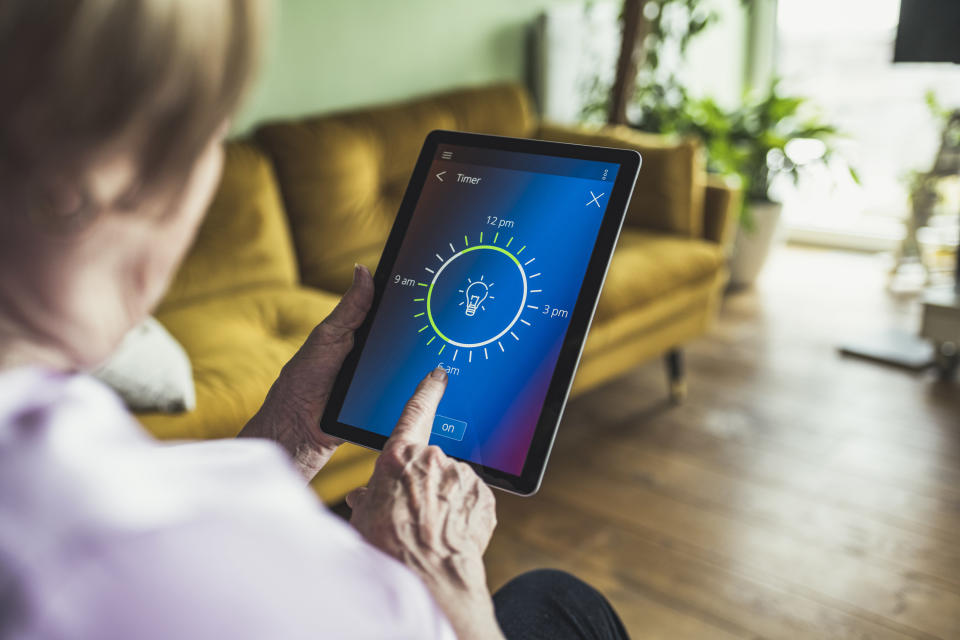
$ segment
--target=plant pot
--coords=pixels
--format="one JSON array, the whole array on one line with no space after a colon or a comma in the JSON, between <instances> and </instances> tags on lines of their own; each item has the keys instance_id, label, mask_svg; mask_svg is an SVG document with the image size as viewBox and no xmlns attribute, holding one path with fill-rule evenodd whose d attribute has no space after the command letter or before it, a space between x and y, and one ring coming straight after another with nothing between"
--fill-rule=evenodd
<instances>
[{"instance_id":1,"label":"plant pot","mask_svg":"<svg viewBox=\"0 0 960 640\"><path fill-rule=\"evenodd\" d=\"M743 225L739 225L730 262L731 284L736 287L745 287L752 286L761 272L769 254L770 250L777 238L782 212L782 204L768 201L753 201L748 204L753 223L751 229L746 229Z\"/></svg>"}]
</instances>

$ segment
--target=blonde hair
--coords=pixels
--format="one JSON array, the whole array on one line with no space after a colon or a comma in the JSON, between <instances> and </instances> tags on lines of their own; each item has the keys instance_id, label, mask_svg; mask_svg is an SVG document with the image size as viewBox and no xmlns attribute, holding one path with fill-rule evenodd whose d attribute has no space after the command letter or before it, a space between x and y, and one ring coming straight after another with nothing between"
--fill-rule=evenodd
<instances>
[{"instance_id":1,"label":"blonde hair","mask_svg":"<svg viewBox=\"0 0 960 640\"><path fill-rule=\"evenodd\" d=\"M261 48L262 21L266 18L266 0L23 0L0 3L0 107L0 197L18 201L57 182L76 182L90 159L125 135L139 134L139 186L148 188L160 181L187 172L215 131L235 110L253 74Z\"/></svg>"}]
</instances>

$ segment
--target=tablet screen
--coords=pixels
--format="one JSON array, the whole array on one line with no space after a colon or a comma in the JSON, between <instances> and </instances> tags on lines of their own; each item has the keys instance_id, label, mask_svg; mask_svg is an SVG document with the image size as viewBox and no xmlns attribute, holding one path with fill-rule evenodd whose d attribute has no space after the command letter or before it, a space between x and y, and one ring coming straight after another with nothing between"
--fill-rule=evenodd
<instances>
[{"instance_id":1,"label":"tablet screen","mask_svg":"<svg viewBox=\"0 0 960 640\"><path fill-rule=\"evenodd\" d=\"M431 440L448 454L513 475L521 474L620 165L607 162L442 144L437 147L338 417L341 423L388 436L418 383L430 369L440 366L449 373L448 387L438 409Z\"/></svg>"}]
</instances>

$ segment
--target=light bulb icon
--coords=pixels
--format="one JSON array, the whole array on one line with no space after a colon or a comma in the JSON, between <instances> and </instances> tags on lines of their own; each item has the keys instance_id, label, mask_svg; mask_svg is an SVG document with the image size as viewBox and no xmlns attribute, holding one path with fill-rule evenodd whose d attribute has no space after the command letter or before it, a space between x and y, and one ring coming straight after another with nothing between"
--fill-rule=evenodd
<instances>
[{"instance_id":1,"label":"light bulb icon","mask_svg":"<svg viewBox=\"0 0 960 640\"><path fill-rule=\"evenodd\" d=\"M472 281L469 277L467 280L469 284L465 289L458 290L464 294L465 300L459 304L466 305L465 311L465 315L469 317L475 316L478 309L485 310L482 303L489 298L494 299L489 294L489 290L493 283L487 283L483 281L483 275L479 281Z\"/></svg>"}]
</instances>

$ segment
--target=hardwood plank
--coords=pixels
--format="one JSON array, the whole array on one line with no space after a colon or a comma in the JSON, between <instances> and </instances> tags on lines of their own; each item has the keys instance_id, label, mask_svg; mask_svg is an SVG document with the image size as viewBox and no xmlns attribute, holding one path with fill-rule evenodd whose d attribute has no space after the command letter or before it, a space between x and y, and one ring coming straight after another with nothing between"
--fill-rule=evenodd
<instances>
[{"instance_id":1,"label":"hardwood plank","mask_svg":"<svg viewBox=\"0 0 960 640\"><path fill-rule=\"evenodd\" d=\"M641 426L633 422L608 426L603 438L615 437L610 433L621 433L617 441L622 447L656 448L662 451L680 451L696 458L698 464L733 477L741 477L765 485L785 488L843 508L869 515L892 525L955 544L960 537L960 508L951 500L920 495L899 487L894 483L880 484L856 476L836 472L761 440L724 433L720 435L702 424L696 427L679 424L673 418L665 417ZM586 442L598 429L578 429L574 426L568 426L562 437L558 437L557 450L569 446L576 449L595 446Z\"/></svg>"},{"instance_id":2,"label":"hardwood plank","mask_svg":"<svg viewBox=\"0 0 960 640\"><path fill-rule=\"evenodd\" d=\"M653 540L549 497L537 497L535 508L514 498L499 503L506 534L540 549L549 549L555 558L575 557L595 568L594 573L615 575L626 583L691 615L715 621L724 627L743 629L755 637L798 640L832 638L838 640L872 638L887 640L921 637L899 631L746 576L683 551L668 538Z\"/></svg>"},{"instance_id":3,"label":"hardwood plank","mask_svg":"<svg viewBox=\"0 0 960 640\"><path fill-rule=\"evenodd\" d=\"M882 266L870 257L789 248L776 253L757 289L726 296L720 319L708 336L685 349L690 396L680 407L667 404L665 375L660 361L649 363L569 403L540 496L529 499L498 495L500 524L488 556L491 584L533 566L559 566L598 584L617 606L635 637L724 638L960 639L960 385L836 355L836 345L848 338L892 326L915 331L919 311L915 299L885 293Z\"/></svg>"},{"instance_id":4,"label":"hardwood plank","mask_svg":"<svg viewBox=\"0 0 960 640\"><path fill-rule=\"evenodd\" d=\"M835 455L843 443L862 443L862 447L887 457L898 456L901 464L890 467L865 464L853 464L854 458L833 460L835 470L908 489L920 494L960 501L960 471L953 450L960 450L960 430L957 426L960 404L950 427L938 428L935 443L947 449L926 452L906 450L900 443L879 439L885 425L899 422L894 418L872 422L873 438L856 438L865 429L862 416L853 417L843 401L838 404L807 397L806 393L785 394L750 385L749 393L730 380L733 367L728 361L724 368L701 380L697 377L689 382L707 397L722 401L708 404L698 397L680 409L675 420L686 425L699 425L758 444L766 444L812 461L827 462L823 457ZM907 434L916 440L924 430L904 420L904 427L895 427L897 434ZM634 381L634 394L643 392L649 383L644 377L643 382ZM903 468L905 461L922 466L919 472ZM620 396L622 406L623 388L612 396ZM785 387L794 389L800 386L795 382ZM855 428L847 427L851 423L861 425ZM696 376L705 375L701 369ZM690 368L698 366L690 361ZM640 419L646 418L641 410Z\"/></svg>"},{"instance_id":5,"label":"hardwood plank","mask_svg":"<svg viewBox=\"0 0 960 640\"><path fill-rule=\"evenodd\" d=\"M492 540L487 562L488 579L492 592L520 573L540 568L556 568L572 573L598 590L611 602L631 636L647 639L659 639L696 640L706 638L721 640L741 640L752 636L746 633L717 626L660 602L621 580L617 575L582 561L576 561L570 555L554 556L542 550L540 546L527 543L523 539L501 533Z\"/></svg>"},{"instance_id":6,"label":"hardwood plank","mask_svg":"<svg viewBox=\"0 0 960 640\"><path fill-rule=\"evenodd\" d=\"M865 477L895 481L902 486L907 484L916 483L916 479L921 479L920 483L933 495L941 495L954 499L956 504L960 504L960 467L947 466L938 456L922 455L883 443L867 441L861 438L848 437L842 441L830 460L829 467L845 473L857 473Z\"/></svg>"},{"instance_id":7,"label":"hardwood plank","mask_svg":"<svg viewBox=\"0 0 960 640\"><path fill-rule=\"evenodd\" d=\"M636 446L606 444L584 451L584 460L589 465L614 472L625 481L641 484L668 497L759 524L773 526L787 535L821 546L833 552L849 554L864 558L869 562L911 573L913 577L936 579L945 588L960 592L960 545L949 545L807 495L720 473L697 464L697 459L678 451L658 451Z\"/></svg>"},{"instance_id":8,"label":"hardwood plank","mask_svg":"<svg viewBox=\"0 0 960 640\"><path fill-rule=\"evenodd\" d=\"M899 417L893 402L879 402L886 415L882 420L852 408L846 393L832 400L823 396L813 397L808 392L784 394L782 388L797 388L801 384L794 380L778 389L756 385L749 394L731 389L729 381L720 376L698 383L702 391L725 396L724 406L726 411L735 411L750 418L757 436L795 448L798 452L817 456L820 447L829 446L833 440L868 430L877 442L873 444L878 450L885 447L887 451L904 450L899 440L911 438L915 441L925 438L934 441L937 448L925 452L911 451L903 454L916 456L948 478L941 479L908 473L900 477L921 490L940 492L945 489L956 497L960 492L955 481L960 474L957 470L957 452L960 448L960 430L956 429L956 416L960 411L959 404L951 424L931 425L926 421L917 421L915 417ZM885 478L886 474L873 473L870 477ZM756 400L763 395L772 396L762 402ZM701 409L709 413L709 407ZM894 433L896 437L884 437ZM710 390L715 386L721 389Z\"/></svg>"},{"instance_id":9,"label":"hardwood plank","mask_svg":"<svg viewBox=\"0 0 960 640\"><path fill-rule=\"evenodd\" d=\"M876 621L887 620L906 632L913 630L935 637L951 637L960 627L960 596L917 580L908 574L871 565L854 556L830 551L785 535L774 528L753 524L667 498L642 486L621 483L616 476L595 468L554 476L543 491L544 495L576 506L585 512L629 526L636 533L655 539L669 538L689 552L709 561L764 581L774 581L779 586L856 615ZM642 509L629 509L632 504L642 505Z\"/></svg>"}]
</instances>

